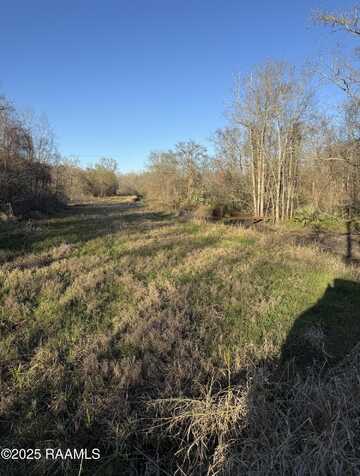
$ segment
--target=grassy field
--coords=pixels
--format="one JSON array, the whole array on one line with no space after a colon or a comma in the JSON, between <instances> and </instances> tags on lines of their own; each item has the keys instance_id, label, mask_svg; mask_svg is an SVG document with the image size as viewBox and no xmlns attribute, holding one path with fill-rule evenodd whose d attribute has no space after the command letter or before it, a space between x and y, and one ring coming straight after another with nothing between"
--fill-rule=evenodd
<instances>
[{"instance_id":1,"label":"grassy field","mask_svg":"<svg viewBox=\"0 0 360 476\"><path fill-rule=\"evenodd\" d=\"M0 225L0 446L11 448L100 448L101 460L65 461L0 462L0 474L19 475L68 475L270 474L360 474L360 451L356 442L360 434L360 375L358 343L360 339L360 273L355 267L345 265L340 257L311 246L300 246L284 231L258 231L213 224L180 221L172 216L117 198L74 206L54 218Z\"/></svg>"}]
</instances>

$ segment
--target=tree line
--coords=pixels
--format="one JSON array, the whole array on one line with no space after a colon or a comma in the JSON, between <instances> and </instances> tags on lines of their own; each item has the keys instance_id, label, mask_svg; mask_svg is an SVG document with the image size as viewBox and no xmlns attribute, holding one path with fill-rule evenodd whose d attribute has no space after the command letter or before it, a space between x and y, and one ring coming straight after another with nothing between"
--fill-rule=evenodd
<instances>
[{"instance_id":1,"label":"tree line","mask_svg":"<svg viewBox=\"0 0 360 476\"><path fill-rule=\"evenodd\" d=\"M339 215L358 213L360 209L360 77L355 55L352 62L337 58L325 69L310 72L300 71L287 63L271 61L257 67L246 76L239 76L236 82L229 114L229 125L214 134L213 141L215 152L211 154L201 145L191 141L179 143L171 150L152 153L145 171L139 174L130 174L122 177L122 187L143 194L159 205L179 209L192 209L200 206L233 208L260 217L268 217L277 222L289 219L300 213L324 213ZM335 121L316 107L316 80L321 76L342 89L345 94L340 117ZM315 19L321 23L336 29L341 28L355 37L360 36L358 10L354 10L348 14L318 13Z\"/></svg>"},{"instance_id":2,"label":"tree line","mask_svg":"<svg viewBox=\"0 0 360 476\"><path fill-rule=\"evenodd\" d=\"M283 62L269 61L257 67L249 74L237 78L228 114L229 124L213 134L213 153L209 152L204 146L191 140L177 143L172 150L151 152L146 169L140 173L118 174L115 160L103 158L93 167L83 168L75 161L63 158L57 151L53 134L47 123L21 117L5 98L0 98L0 207L13 210L14 214L26 214L29 210L51 208L68 200L74 200L90 196L100 197L121 193L142 195L159 206L179 210L192 210L202 207L238 210L259 217L269 217L275 222L290 219L302 213L324 213L341 215L358 213L360 208L360 73L355 50L354 58L345 60L345 56L334 58L332 64L314 73L305 72ZM316 104L316 85L314 79L320 76L334 84L344 92L341 114L336 121L320 111ZM326 26L343 30L356 39L360 36L358 9L347 14L319 13L315 19Z\"/></svg>"},{"instance_id":3,"label":"tree line","mask_svg":"<svg viewBox=\"0 0 360 476\"><path fill-rule=\"evenodd\" d=\"M20 114L10 102L4 97L0 97L0 217L5 220L17 216L29 216L33 212L51 212L66 204L68 200L75 200L90 196L99 197L116 194L118 187L117 164L113 159L103 158L93 167L85 169L80 167L76 162L62 158L57 149L54 134L45 118L37 118L33 115Z\"/></svg>"}]
</instances>

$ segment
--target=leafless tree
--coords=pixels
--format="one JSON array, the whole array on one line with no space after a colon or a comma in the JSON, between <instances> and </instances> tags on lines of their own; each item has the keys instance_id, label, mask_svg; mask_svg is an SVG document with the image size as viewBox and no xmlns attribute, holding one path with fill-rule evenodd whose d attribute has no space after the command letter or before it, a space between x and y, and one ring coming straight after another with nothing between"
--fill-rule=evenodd
<instances>
[{"instance_id":1,"label":"leafless tree","mask_svg":"<svg viewBox=\"0 0 360 476\"><path fill-rule=\"evenodd\" d=\"M298 183L298 171L301 149L304 138L306 119L311 103L311 93L308 89L306 82L297 78L294 71L287 65L283 63L267 63L242 80L238 80L235 91L233 107L233 120L245 133L245 143L247 162L250 172L254 215L261 216L271 213L275 221L291 217L294 211L294 201L296 196Z\"/></svg>"}]
</instances>

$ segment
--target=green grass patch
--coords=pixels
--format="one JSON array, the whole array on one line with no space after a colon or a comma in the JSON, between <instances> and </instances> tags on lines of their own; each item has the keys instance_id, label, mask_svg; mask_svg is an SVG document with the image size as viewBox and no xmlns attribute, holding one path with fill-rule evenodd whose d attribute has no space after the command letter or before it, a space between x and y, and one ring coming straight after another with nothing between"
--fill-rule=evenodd
<instances>
[{"instance_id":1,"label":"green grass patch","mask_svg":"<svg viewBox=\"0 0 360 476\"><path fill-rule=\"evenodd\" d=\"M54 218L37 222L34 230L26 235L22 229L1 230L0 238L2 266L0 270L0 359L2 363L0 389L2 397L0 447L33 447L48 440L74 447L102 447L108 462L120 454L142 474L146 465L134 451L134 443L153 456L157 454L156 438L144 433L144 402L151 398L165 398L183 395L196 400L210 381L220 387L226 373L248 370L249 362L294 361L304 367L311 365L314 359L325 360L328 365L341 361L360 340L360 293L356 270L345 267L341 260L319 252L314 248L300 248L286 243L280 233L262 235L254 230L236 229L219 224L183 223L171 216L137 207L127 207L113 200L75 207ZM127 466L120 463L116 467L117 475ZM43 474L50 474L51 469L45 468ZM97 469L102 473L101 461Z\"/></svg>"}]
</instances>

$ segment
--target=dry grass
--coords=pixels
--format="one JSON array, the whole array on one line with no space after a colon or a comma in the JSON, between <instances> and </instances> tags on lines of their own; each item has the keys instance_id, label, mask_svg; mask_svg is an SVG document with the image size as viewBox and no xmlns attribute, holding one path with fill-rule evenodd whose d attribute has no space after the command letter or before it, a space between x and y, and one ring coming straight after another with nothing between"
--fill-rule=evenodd
<instances>
[{"instance_id":1,"label":"dry grass","mask_svg":"<svg viewBox=\"0 0 360 476\"><path fill-rule=\"evenodd\" d=\"M160 413L152 430L161 431L162 440L171 439L177 449L178 473L190 475L201 474L213 475L217 474L236 475L248 474L257 475L289 474L324 475L358 474L360 470L359 447L358 443L359 425L359 348L356 348L340 366L320 376L318 371L309 369L306 377L290 379L279 375L272 365L259 364L247 374L242 385L234 385L218 393L209 393L197 400L185 399L174 399L155 401Z\"/></svg>"},{"instance_id":2,"label":"dry grass","mask_svg":"<svg viewBox=\"0 0 360 476\"><path fill-rule=\"evenodd\" d=\"M360 389L357 370L359 327L358 270L346 267L341 260L314 247L299 247L284 239L282 232L263 233L217 224L179 222L169 215L124 202L121 198L73 207L70 211L50 220L37 220L30 232L21 225L0 228L1 263L0 276L0 447L99 447L103 456L99 462L84 461L80 474L325 474L354 474L359 470L357 393ZM79 464L48 466L44 461L39 465L9 465L0 467L1 474L79 474Z\"/></svg>"}]
</instances>

